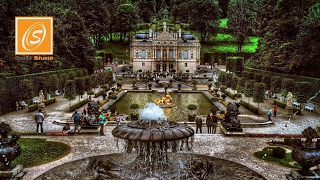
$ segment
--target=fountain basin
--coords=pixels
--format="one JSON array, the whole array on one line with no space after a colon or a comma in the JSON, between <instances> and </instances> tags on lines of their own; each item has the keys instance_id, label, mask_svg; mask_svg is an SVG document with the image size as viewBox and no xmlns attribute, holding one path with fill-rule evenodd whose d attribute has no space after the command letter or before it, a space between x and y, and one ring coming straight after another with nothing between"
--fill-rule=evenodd
<instances>
[{"instance_id":1,"label":"fountain basin","mask_svg":"<svg viewBox=\"0 0 320 180\"><path fill-rule=\"evenodd\" d=\"M91 157L66 163L51 169L36 178L36 180L46 180L51 178L57 180L62 180L66 179L71 180L76 180L80 179L89 180L98 179L94 175L95 172L99 171L99 168L102 168L101 165L95 164L93 163L106 158L111 159L117 162L124 163L132 161L132 157L125 154L111 154L100 156ZM263 176L249 168L245 166L235 162L214 157L210 156L200 155L196 154L191 156L188 154L181 153L183 154L178 153L182 158L182 160L186 161L191 158L198 158L203 161L207 160L211 162L213 166L213 173L209 175L206 179L209 180L240 180L238 179L245 180L253 179L258 180L267 180ZM153 177L144 177L144 179L151 178ZM108 178L103 178L99 177L102 179L108 179ZM178 180L178 177L174 178ZM110 180L114 178L109 178ZM171 153L168 155L172 155Z\"/></svg>"}]
</instances>

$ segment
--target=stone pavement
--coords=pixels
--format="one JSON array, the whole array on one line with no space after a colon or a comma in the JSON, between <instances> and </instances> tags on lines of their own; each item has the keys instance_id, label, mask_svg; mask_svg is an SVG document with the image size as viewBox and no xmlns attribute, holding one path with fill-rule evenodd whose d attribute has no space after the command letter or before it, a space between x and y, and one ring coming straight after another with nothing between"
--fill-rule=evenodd
<instances>
[{"instance_id":1,"label":"stone pavement","mask_svg":"<svg viewBox=\"0 0 320 180\"><path fill-rule=\"evenodd\" d=\"M0 122L4 121L10 124L14 131L29 133L34 133L29 135L22 135L22 138L45 138L51 141L57 141L66 143L71 146L71 153L60 159L50 163L31 168L27 168L28 172L23 179L29 180L33 179L49 169L64 163L87 157L119 152L115 145L115 140L110 133L115 126L108 126L106 136L100 136L98 134L78 134L71 136L55 136L35 135L36 126L33 119L35 112L26 112L26 110L21 110L8 113L0 116ZM225 159L234 161L247 166L261 174L269 180L285 180L285 174L291 170L274 163L268 163L258 159L253 156L254 152L267 146L267 142L271 141L271 138L226 137L220 134L210 135L206 134L206 127L203 127L203 134L196 134L194 139L193 150L195 153L209 155ZM314 128L320 126L319 122L320 118L319 114L303 111L302 115L297 115L290 121L283 117L284 111L282 108L278 108L278 116L273 118L273 125L261 127L244 128L244 132L249 133L254 133L301 134L302 130L309 126ZM70 102L60 96L56 98L57 102L46 107L48 115L45 119L44 126L44 132L61 131L63 126L52 123L57 119L67 121L73 113L68 111ZM242 107L240 109L241 118L251 119L253 121L259 121L264 122L267 118L266 113L266 109L272 106L273 99L267 99L265 102L260 104L260 111L261 115L254 115L249 111ZM208 86L200 84L196 86L198 90L207 90ZM182 90L192 90L192 87L183 83ZM131 89L132 84L124 84L123 89ZM177 90L177 84L174 83L173 88L169 88L169 91ZM139 89L146 89L145 83L139 85ZM156 88L152 86L153 90L163 91L163 88ZM239 100L226 99L229 101L237 101ZM78 99L71 102L76 103ZM242 100L247 100L244 96ZM95 92L100 90L96 88ZM98 101L98 98L93 99ZM87 97L85 94L83 97Z\"/></svg>"}]
</instances>

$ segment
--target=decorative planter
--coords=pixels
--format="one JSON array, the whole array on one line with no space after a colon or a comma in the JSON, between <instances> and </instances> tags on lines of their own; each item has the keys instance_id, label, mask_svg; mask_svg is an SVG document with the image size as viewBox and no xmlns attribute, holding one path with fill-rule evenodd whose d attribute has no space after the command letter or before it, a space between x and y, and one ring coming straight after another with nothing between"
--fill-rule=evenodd
<instances>
[{"instance_id":1,"label":"decorative planter","mask_svg":"<svg viewBox=\"0 0 320 180\"><path fill-rule=\"evenodd\" d=\"M0 168L1 171L9 171L16 167L16 165L10 163L13 161L13 160L21 154L21 149L18 143L17 142L20 137L19 135L12 135L12 138L8 138L8 135L6 135L12 131L10 125L3 122L0 125L0 131L1 135L0 144L0 161L3 164Z\"/></svg>"},{"instance_id":2,"label":"decorative planter","mask_svg":"<svg viewBox=\"0 0 320 180\"><path fill-rule=\"evenodd\" d=\"M309 169L319 164L320 164L320 139L317 139L316 143L312 142L313 139L318 137L316 130L311 128L311 127L306 128L302 133L306 140L303 144L300 139L294 139L294 143L296 146L292 152L292 159L293 159L299 163L302 167L302 169L298 171L301 175L308 176L312 176L314 173Z\"/></svg>"}]
</instances>

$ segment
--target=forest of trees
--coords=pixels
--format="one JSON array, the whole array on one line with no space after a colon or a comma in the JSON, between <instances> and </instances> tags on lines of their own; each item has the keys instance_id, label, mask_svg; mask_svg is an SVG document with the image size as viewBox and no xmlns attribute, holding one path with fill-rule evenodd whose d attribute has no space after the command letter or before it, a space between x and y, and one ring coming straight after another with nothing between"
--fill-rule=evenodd
<instances>
[{"instance_id":1,"label":"forest of trees","mask_svg":"<svg viewBox=\"0 0 320 180\"><path fill-rule=\"evenodd\" d=\"M228 18L227 29L238 42L238 51L241 52L243 44L249 36L259 36L259 43L257 51L252 58L246 62L246 66L276 72L316 77L320 77L320 73L317 72L320 67L319 63L320 51L320 0L301 0L297 1L287 0L84 0L45 0L40 2L36 0L0 0L0 60L5 61L4 65L0 67L0 76L17 75L35 72L76 67L88 69L89 74L94 71L93 66L96 50L101 48L103 41L103 37L108 37L112 41L112 34L116 32L120 35L120 40L129 39L136 30L143 24L150 23L155 19L159 20L163 9L169 9L171 21L178 21L189 24L189 30L201 34L201 42L205 41L207 37L214 35L218 32L219 20L223 18ZM14 47L14 26L15 16L54 16L54 60L40 62L15 60Z\"/></svg>"}]
</instances>

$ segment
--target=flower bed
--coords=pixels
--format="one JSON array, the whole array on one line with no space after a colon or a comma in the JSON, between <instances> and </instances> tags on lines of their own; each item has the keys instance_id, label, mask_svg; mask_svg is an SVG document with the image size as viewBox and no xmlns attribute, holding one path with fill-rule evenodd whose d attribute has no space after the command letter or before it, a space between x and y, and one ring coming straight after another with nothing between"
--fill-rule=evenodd
<instances>
[{"instance_id":1,"label":"flower bed","mask_svg":"<svg viewBox=\"0 0 320 180\"><path fill-rule=\"evenodd\" d=\"M45 134L48 136L67 136L70 134L65 134L61 132L49 132Z\"/></svg>"},{"instance_id":2,"label":"flower bed","mask_svg":"<svg viewBox=\"0 0 320 180\"><path fill-rule=\"evenodd\" d=\"M294 134L296 135L288 134L259 134L251 133L246 135L249 137L262 137L266 138L271 137L283 138L288 137L297 138L301 138L305 137L301 134ZM318 134L319 139L320 138L320 134Z\"/></svg>"}]
</instances>

